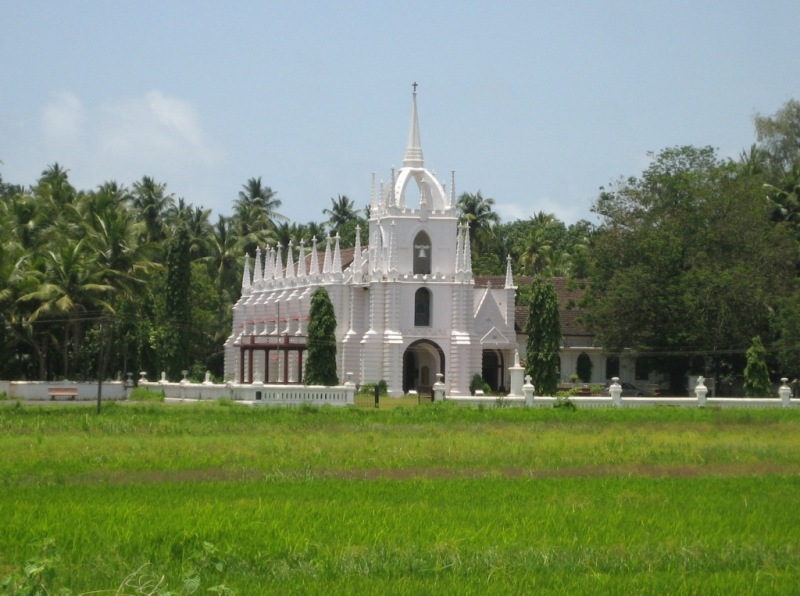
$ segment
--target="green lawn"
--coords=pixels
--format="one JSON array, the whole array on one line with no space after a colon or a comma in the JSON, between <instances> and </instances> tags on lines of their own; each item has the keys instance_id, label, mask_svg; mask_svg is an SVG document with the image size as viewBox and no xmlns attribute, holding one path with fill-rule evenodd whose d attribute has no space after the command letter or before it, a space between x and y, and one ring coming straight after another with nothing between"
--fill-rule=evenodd
<instances>
[{"instance_id":1,"label":"green lawn","mask_svg":"<svg viewBox=\"0 0 800 596\"><path fill-rule=\"evenodd\" d=\"M574 593L791 593L800 583L800 411L657 408L640 410L476 409L443 404L385 409L248 408L227 404L170 405L107 405L99 417L90 407L0 405L0 579L9 576L6 593L40 582L53 594L66 587L78 594L95 590L125 594L234 592L238 594L281 593L378 593L382 594L567 592Z\"/></svg>"}]
</instances>

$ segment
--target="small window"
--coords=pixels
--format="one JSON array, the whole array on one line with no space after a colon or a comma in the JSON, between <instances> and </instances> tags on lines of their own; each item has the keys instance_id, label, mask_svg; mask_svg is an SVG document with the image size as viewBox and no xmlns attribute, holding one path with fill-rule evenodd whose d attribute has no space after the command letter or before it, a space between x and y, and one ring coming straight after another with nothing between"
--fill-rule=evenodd
<instances>
[{"instance_id":1,"label":"small window","mask_svg":"<svg viewBox=\"0 0 800 596\"><path fill-rule=\"evenodd\" d=\"M421 232L416 235L412 248L413 250L413 274L431 274L431 244L429 236L425 232Z\"/></svg>"},{"instance_id":2,"label":"small window","mask_svg":"<svg viewBox=\"0 0 800 596\"><path fill-rule=\"evenodd\" d=\"M418 327L427 327L431 326L431 292L425 288L421 288L416 291L415 296L414 324Z\"/></svg>"},{"instance_id":3,"label":"small window","mask_svg":"<svg viewBox=\"0 0 800 596\"><path fill-rule=\"evenodd\" d=\"M619 377L620 371L620 361L618 357L614 356L607 357L606 366L606 379L611 379L615 377Z\"/></svg>"}]
</instances>

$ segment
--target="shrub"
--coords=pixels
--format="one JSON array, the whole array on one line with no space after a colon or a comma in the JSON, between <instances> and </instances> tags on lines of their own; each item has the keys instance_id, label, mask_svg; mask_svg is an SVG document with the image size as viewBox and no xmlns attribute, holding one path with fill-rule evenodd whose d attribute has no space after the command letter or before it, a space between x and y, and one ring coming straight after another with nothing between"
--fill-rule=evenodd
<instances>
[{"instance_id":1,"label":"shrub","mask_svg":"<svg viewBox=\"0 0 800 596\"><path fill-rule=\"evenodd\" d=\"M136 387L131 392L128 398L129 401L156 402L163 402L165 395L163 391L153 391L147 388L141 387Z\"/></svg>"},{"instance_id":2,"label":"shrub","mask_svg":"<svg viewBox=\"0 0 800 596\"><path fill-rule=\"evenodd\" d=\"M374 391L377 385L379 391L379 395L383 396L388 393L388 386L385 380L381 380L376 383L372 382L365 383L360 386L358 392L360 394L374 395Z\"/></svg>"},{"instance_id":3,"label":"shrub","mask_svg":"<svg viewBox=\"0 0 800 596\"><path fill-rule=\"evenodd\" d=\"M475 395L477 390L481 390L485 393L491 392L491 388L487 382L485 381L480 373L475 373L470 381L469 388L471 395Z\"/></svg>"}]
</instances>

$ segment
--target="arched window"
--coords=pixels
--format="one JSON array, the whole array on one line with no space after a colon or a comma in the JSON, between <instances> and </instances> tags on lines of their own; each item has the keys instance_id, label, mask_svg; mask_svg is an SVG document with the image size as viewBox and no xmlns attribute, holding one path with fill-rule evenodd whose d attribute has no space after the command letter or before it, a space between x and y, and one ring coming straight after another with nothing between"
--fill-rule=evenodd
<instances>
[{"instance_id":1,"label":"arched window","mask_svg":"<svg viewBox=\"0 0 800 596\"><path fill-rule=\"evenodd\" d=\"M427 327L431 326L431 303L432 299L431 292L425 288L421 288L416 291L415 296L414 325L418 327Z\"/></svg>"},{"instance_id":2,"label":"arched window","mask_svg":"<svg viewBox=\"0 0 800 596\"><path fill-rule=\"evenodd\" d=\"M615 377L619 377L620 369L620 361L618 357L614 356L608 356L606 363L606 379L610 379Z\"/></svg>"},{"instance_id":3,"label":"arched window","mask_svg":"<svg viewBox=\"0 0 800 596\"><path fill-rule=\"evenodd\" d=\"M581 381L585 383L591 382L592 370L593 367L591 359L584 351L577 357L576 369L576 373Z\"/></svg>"},{"instance_id":4,"label":"arched window","mask_svg":"<svg viewBox=\"0 0 800 596\"><path fill-rule=\"evenodd\" d=\"M413 274L431 274L431 242L429 236L423 231L417 234L414 240L412 248L413 252Z\"/></svg>"}]
</instances>

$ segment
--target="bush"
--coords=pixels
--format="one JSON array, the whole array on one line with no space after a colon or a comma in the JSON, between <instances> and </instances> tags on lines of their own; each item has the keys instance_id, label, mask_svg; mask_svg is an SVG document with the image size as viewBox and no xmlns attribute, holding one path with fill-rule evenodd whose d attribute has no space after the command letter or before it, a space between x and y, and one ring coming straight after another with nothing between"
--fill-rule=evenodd
<instances>
[{"instance_id":1,"label":"bush","mask_svg":"<svg viewBox=\"0 0 800 596\"><path fill-rule=\"evenodd\" d=\"M554 408L570 410L573 411L577 409L575 403L570 400L569 397L559 395L553 405Z\"/></svg>"},{"instance_id":2,"label":"bush","mask_svg":"<svg viewBox=\"0 0 800 596\"><path fill-rule=\"evenodd\" d=\"M137 387L132 390L128 398L129 401L154 402L163 402L165 395L163 391L153 391L147 388L141 387Z\"/></svg>"},{"instance_id":3,"label":"bush","mask_svg":"<svg viewBox=\"0 0 800 596\"><path fill-rule=\"evenodd\" d=\"M470 381L469 388L471 395L475 395L477 390L482 390L486 394L491 393L491 388L489 384L485 381L480 373L475 373Z\"/></svg>"},{"instance_id":4,"label":"bush","mask_svg":"<svg viewBox=\"0 0 800 596\"><path fill-rule=\"evenodd\" d=\"M374 395L374 391L376 386L378 387L379 393L382 396L388 394L388 386L385 380L381 380L376 383L372 382L365 383L360 386L358 392L360 394Z\"/></svg>"}]
</instances>

